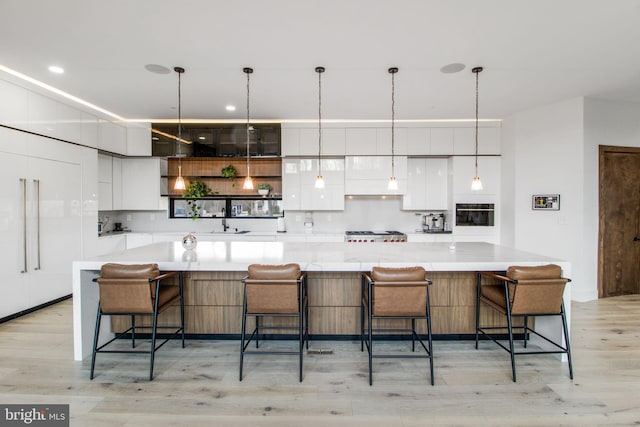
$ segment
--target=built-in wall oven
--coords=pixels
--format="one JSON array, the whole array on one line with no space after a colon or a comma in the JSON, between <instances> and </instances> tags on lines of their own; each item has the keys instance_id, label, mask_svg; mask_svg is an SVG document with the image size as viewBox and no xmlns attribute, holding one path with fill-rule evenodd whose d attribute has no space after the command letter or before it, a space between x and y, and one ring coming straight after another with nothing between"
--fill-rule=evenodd
<instances>
[{"instance_id":1,"label":"built-in wall oven","mask_svg":"<svg viewBox=\"0 0 640 427\"><path fill-rule=\"evenodd\" d=\"M456 203L456 226L494 226L495 205L491 203Z\"/></svg>"}]
</instances>

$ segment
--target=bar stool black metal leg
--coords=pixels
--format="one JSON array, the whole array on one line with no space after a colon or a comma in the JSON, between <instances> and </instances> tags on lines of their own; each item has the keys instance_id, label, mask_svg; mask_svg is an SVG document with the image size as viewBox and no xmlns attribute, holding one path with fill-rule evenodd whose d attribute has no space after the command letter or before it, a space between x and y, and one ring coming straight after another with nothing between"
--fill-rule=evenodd
<instances>
[{"instance_id":1,"label":"bar stool black metal leg","mask_svg":"<svg viewBox=\"0 0 640 427\"><path fill-rule=\"evenodd\" d=\"M136 329L135 320L135 315L131 315L131 338L132 348L135 348L135 327Z\"/></svg>"},{"instance_id":2,"label":"bar stool black metal leg","mask_svg":"<svg viewBox=\"0 0 640 427\"><path fill-rule=\"evenodd\" d=\"M570 379L573 379L572 359L571 357L570 340L568 330L568 324L567 326L565 307L564 308L564 301L561 306L561 315L563 327L563 331L564 335L567 354L568 362L569 369Z\"/></svg>"},{"instance_id":3,"label":"bar stool black metal leg","mask_svg":"<svg viewBox=\"0 0 640 427\"><path fill-rule=\"evenodd\" d=\"M412 352L415 352L415 337L416 333L415 328L415 320L413 317L411 320L412 339Z\"/></svg>"},{"instance_id":4,"label":"bar stool black metal leg","mask_svg":"<svg viewBox=\"0 0 640 427\"><path fill-rule=\"evenodd\" d=\"M479 332L480 312L480 306L481 284L481 277L480 273L477 273L477 287L476 291L477 295L476 302L476 312L475 345L475 349L478 349Z\"/></svg>"},{"instance_id":5,"label":"bar stool black metal leg","mask_svg":"<svg viewBox=\"0 0 640 427\"><path fill-rule=\"evenodd\" d=\"M97 350L101 319L101 308L99 303L98 305L96 320L96 324L94 333L93 348L91 364L90 375L90 379L94 379L94 370Z\"/></svg>"},{"instance_id":6,"label":"bar stool black metal leg","mask_svg":"<svg viewBox=\"0 0 640 427\"><path fill-rule=\"evenodd\" d=\"M245 348L246 319L247 316L246 311L246 291L243 300L243 311L242 315L241 334L240 358L239 381L242 381L243 363L243 359Z\"/></svg>"}]
</instances>

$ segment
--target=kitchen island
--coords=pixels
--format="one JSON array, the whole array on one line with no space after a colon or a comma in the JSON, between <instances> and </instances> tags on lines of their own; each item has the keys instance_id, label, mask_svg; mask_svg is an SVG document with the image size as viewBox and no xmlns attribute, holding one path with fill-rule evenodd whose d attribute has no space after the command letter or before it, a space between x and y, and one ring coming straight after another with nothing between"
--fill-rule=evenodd
<instances>
[{"instance_id":1,"label":"kitchen island","mask_svg":"<svg viewBox=\"0 0 640 427\"><path fill-rule=\"evenodd\" d=\"M570 266L567 262L502 246L485 243L319 243L227 241L223 242L200 242L194 251L186 251L179 242L162 242L73 263L74 321L74 358L79 361L90 354L98 299L98 286L93 281L103 264L109 262L128 264L157 263L162 271L185 271L185 329L188 334L236 337L240 330L242 303L242 288L240 279L246 275L248 265L255 263L272 264L297 263L309 274L310 335L322 338L353 337L359 333L360 287L360 272L368 271L375 266L397 267L424 266L433 282L431 300L434 335L462 336L474 334L476 271L504 271L509 265L523 265L532 266L553 263L560 265L565 276L570 277ZM540 318L535 327L559 339L561 333L560 324L553 319ZM489 310L482 310L483 322L502 324L503 319ZM566 288L564 299L570 317L570 287ZM117 331L124 326L115 321L110 326ZM169 320L178 313L177 309L168 316Z\"/></svg>"}]
</instances>

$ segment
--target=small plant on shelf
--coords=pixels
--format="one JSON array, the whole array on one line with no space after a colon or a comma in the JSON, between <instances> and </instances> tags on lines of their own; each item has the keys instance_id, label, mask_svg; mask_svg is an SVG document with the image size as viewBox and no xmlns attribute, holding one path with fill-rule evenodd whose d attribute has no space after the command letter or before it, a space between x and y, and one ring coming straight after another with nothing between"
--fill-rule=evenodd
<instances>
[{"instance_id":1,"label":"small plant on shelf","mask_svg":"<svg viewBox=\"0 0 640 427\"><path fill-rule=\"evenodd\" d=\"M192 220L197 220L200 216L200 207L197 199L208 196L214 194L214 193L204 182L200 181L191 181L183 194L183 198L191 199L187 200L188 208L188 213Z\"/></svg>"},{"instance_id":2,"label":"small plant on shelf","mask_svg":"<svg viewBox=\"0 0 640 427\"><path fill-rule=\"evenodd\" d=\"M267 195L273 188L270 184L266 183L262 183L257 186L258 193L261 195Z\"/></svg>"},{"instance_id":3,"label":"small plant on shelf","mask_svg":"<svg viewBox=\"0 0 640 427\"><path fill-rule=\"evenodd\" d=\"M236 168L232 165L230 164L221 169L221 174L222 176L228 178L231 183L232 183L232 187L235 187L235 179L237 172Z\"/></svg>"}]
</instances>

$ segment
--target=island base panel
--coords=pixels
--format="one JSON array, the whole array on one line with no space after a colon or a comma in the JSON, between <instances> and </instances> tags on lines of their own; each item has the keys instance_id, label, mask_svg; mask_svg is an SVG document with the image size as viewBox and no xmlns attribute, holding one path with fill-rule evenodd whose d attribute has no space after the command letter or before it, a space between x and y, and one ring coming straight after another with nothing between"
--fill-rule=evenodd
<instances>
[{"instance_id":1,"label":"island base panel","mask_svg":"<svg viewBox=\"0 0 640 427\"><path fill-rule=\"evenodd\" d=\"M246 276L246 272L185 272L185 333L190 334L238 335L241 331L243 286L240 280ZM353 336L360 334L360 303L361 285L360 274L351 272L313 272L308 274L309 296L309 331L311 335L335 335ZM432 272L428 277L434 282L430 289L432 326L432 334L441 335L475 334L476 272ZM481 307L481 324L487 326L506 326L506 318L494 310ZM177 306L159 315L159 325L177 324L179 320L179 310ZM297 322L291 318L263 318L261 324L265 326L294 326ZM389 319L377 321L376 327L407 328L410 321ZM120 316L112 318L113 331L122 331L130 326L129 318ZM135 321L140 325L150 325L149 317L141 317ZM420 321L417 330L422 333L426 331L426 321ZM254 319L248 318L247 328L254 329Z\"/></svg>"}]
</instances>

